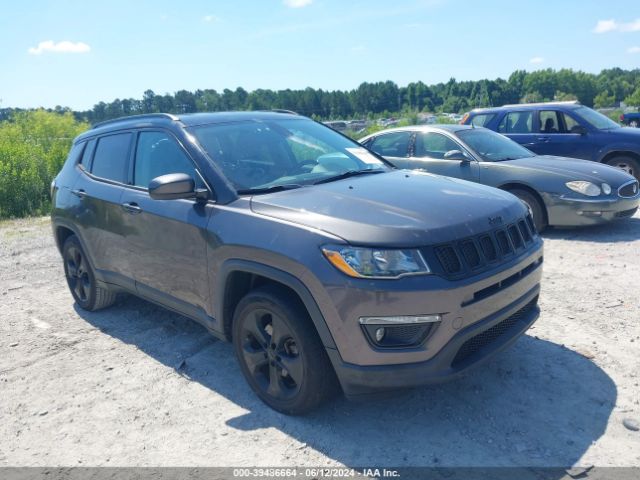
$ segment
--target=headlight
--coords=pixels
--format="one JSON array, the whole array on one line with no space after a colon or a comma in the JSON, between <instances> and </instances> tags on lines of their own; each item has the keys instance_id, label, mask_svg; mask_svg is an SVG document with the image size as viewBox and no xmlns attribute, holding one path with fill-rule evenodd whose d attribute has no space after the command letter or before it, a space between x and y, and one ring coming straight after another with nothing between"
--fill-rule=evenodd
<instances>
[{"instance_id":1,"label":"headlight","mask_svg":"<svg viewBox=\"0 0 640 480\"><path fill-rule=\"evenodd\" d=\"M418 250L406 249L381 249L346 246L326 246L321 249L326 258L338 269L351 277L366 278L396 278L403 275L416 274L429 274L430 270Z\"/></svg>"},{"instance_id":2,"label":"headlight","mask_svg":"<svg viewBox=\"0 0 640 480\"><path fill-rule=\"evenodd\" d=\"M593 197L601 195L601 190L599 186L587 181L572 181L565 184L568 188L576 192L589 196Z\"/></svg>"},{"instance_id":3,"label":"headlight","mask_svg":"<svg viewBox=\"0 0 640 480\"><path fill-rule=\"evenodd\" d=\"M606 183L602 183L601 186L602 191L605 195L609 195L610 194L612 190L610 185Z\"/></svg>"}]
</instances>

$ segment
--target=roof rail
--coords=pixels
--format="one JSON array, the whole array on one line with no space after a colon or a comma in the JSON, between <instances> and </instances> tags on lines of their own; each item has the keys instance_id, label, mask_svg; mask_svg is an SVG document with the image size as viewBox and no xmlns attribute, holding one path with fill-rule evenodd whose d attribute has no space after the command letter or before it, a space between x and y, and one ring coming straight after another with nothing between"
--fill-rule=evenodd
<instances>
[{"instance_id":1,"label":"roof rail","mask_svg":"<svg viewBox=\"0 0 640 480\"><path fill-rule=\"evenodd\" d=\"M550 105L567 104L580 105L580 102L577 100L572 100L568 101L556 101L531 103L509 104L503 105L503 107L509 107L530 106L539 106Z\"/></svg>"},{"instance_id":2,"label":"roof rail","mask_svg":"<svg viewBox=\"0 0 640 480\"><path fill-rule=\"evenodd\" d=\"M269 109L271 110L266 110L268 111L278 113L291 114L296 115L300 115L296 112L291 110L283 109Z\"/></svg>"},{"instance_id":3,"label":"roof rail","mask_svg":"<svg viewBox=\"0 0 640 480\"><path fill-rule=\"evenodd\" d=\"M143 114L135 115L120 117L96 123L92 125L92 129L94 129L108 124L115 123L123 121L132 120L140 120L158 118L162 118L171 120L175 121L180 119L175 115L167 113L150 113L148 114Z\"/></svg>"}]
</instances>

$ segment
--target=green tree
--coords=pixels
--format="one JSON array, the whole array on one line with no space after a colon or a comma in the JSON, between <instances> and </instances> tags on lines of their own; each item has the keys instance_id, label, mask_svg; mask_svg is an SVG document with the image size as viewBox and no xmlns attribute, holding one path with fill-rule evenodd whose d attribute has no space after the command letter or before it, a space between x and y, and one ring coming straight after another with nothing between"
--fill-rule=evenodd
<instances>
[{"instance_id":1,"label":"green tree","mask_svg":"<svg viewBox=\"0 0 640 480\"><path fill-rule=\"evenodd\" d=\"M636 106L636 107L640 106L640 87L637 87L635 91L624 99L624 101L627 105L632 106Z\"/></svg>"}]
</instances>

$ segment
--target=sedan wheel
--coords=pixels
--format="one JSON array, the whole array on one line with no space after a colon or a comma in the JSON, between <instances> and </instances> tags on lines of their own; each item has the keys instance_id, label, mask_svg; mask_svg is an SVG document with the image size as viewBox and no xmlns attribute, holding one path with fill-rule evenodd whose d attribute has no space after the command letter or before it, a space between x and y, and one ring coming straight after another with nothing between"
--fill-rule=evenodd
<instances>
[{"instance_id":1,"label":"sedan wheel","mask_svg":"<svg viewBox=\"0 0 640 480\"><path fill-rule=\"evenodd\" d=\"M521 189L513 189L508 191L519 198L527 207L533 219L536 229L539 233L545 230L547 226L546 209L537 197L529 191Z\"/></svg>"},{"instance_id":2,"label":"sedan wheel","mask_svg":"<svg viewBox=\"0 0 640 480\"><path fill-rule=\"evenodd\" d=\"M631 122L630 120L629 126L634 128L638 128L640 125L640 123L636 120L632 120Z\"/></svg>"}]
</instances>

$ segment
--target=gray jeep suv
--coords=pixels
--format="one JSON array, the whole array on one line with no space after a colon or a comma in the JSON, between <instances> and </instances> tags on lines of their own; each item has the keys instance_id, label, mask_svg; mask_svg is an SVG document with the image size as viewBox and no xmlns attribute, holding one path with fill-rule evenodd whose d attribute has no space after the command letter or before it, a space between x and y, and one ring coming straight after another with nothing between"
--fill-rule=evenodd
<instances>
[{"instance_id":1,"label":"gray jeep suv","mask_svg":"<svg viewBox=\"0 0 640 480\"><path fill-rule=\"evenodd\" d=\"M217 337L232 341L242 372L257 395L272 408L288 414L300 414L315 408L339 388L350 398L380 391L424 384L454 377L515 341L537 319L543 244L523 203L507 192L457 179L392 168L385 160L344 136L308 118L285 112L237 112L181 115L153 114L119 119L99 124L76 138L65 165L52 184L54 235L64 261L65 276L74 299L82 309L95 310L111 305L119 291L132 293L196 320Z\"/></svg>"}]
</instances>

